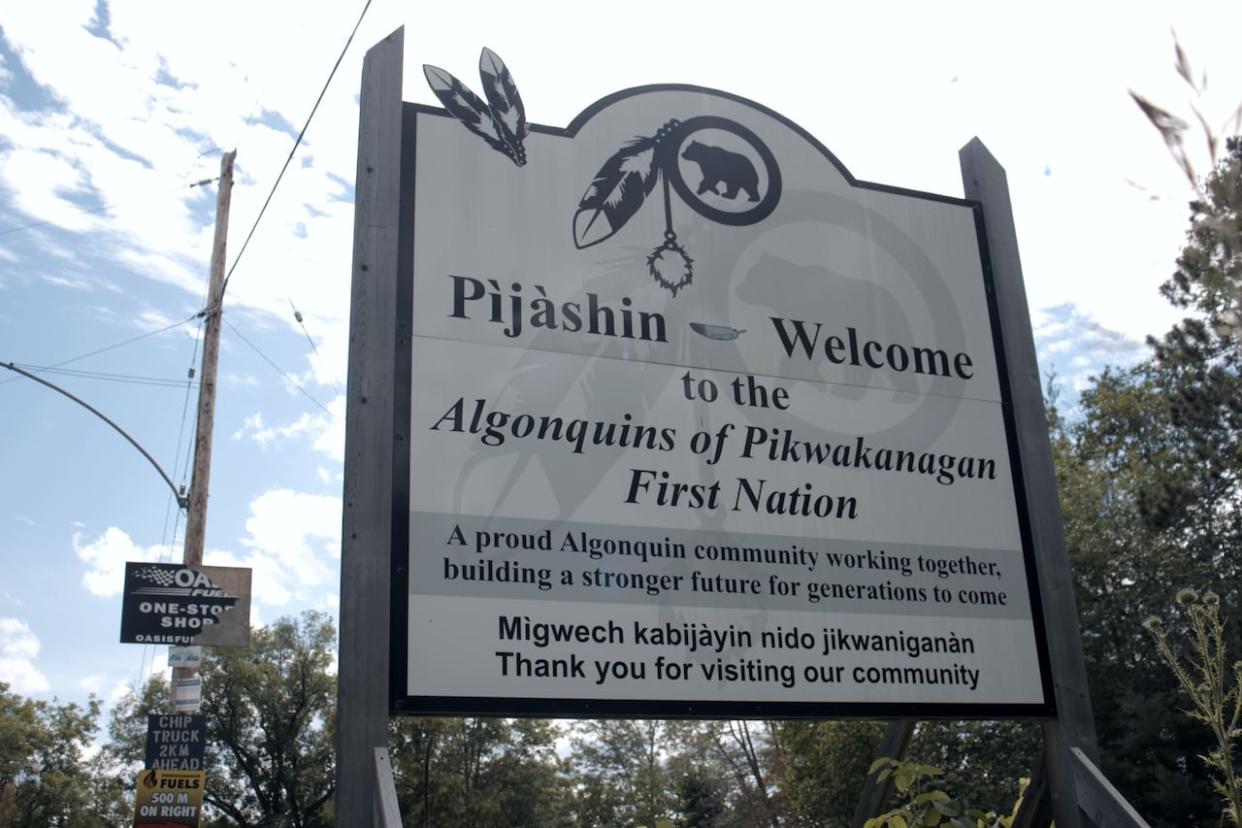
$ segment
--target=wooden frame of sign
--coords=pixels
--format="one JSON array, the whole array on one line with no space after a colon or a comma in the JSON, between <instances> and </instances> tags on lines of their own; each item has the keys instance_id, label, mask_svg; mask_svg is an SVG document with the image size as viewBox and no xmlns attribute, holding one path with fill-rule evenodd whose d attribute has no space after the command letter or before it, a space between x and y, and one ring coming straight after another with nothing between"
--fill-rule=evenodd
<instances>
[{"instance_id":1,"label":"wooden frame of sign","mask_svg":"<svg viewBox=\"0 0 1242 828\"><path fill-rule=\"evenodd\" d=\"M583 696L500 694L486 691L410 693L409 630L410 558L411 354L416 324L409 310L413 302L414 160L410 147L416 118L431 111L402 101L403 32L399 29L367 52L362 79L351 311L340 617L336 824L356 826L371 818L379 790L373 749L386 745L389 712L523 715L772 717L807 716L1035 718L1043 724L1049 785L1056 820L1062 827L1080 824L1074 776L1083 776L1074 752L1098 763L1074 598L1055 487L1038 370L1004 172L977 139L961 150L966 201L857 182L832 158L849 186L961 206L973 217L995 350L995 366L1021 535L1028 615L1036 692L973 705L949 694L926 702L901 700L878 704L732 698L721 702L683 696L651 701ZM718 117L697 126L749 142L756 134ZM778 189L776 169L762 170L769 153L752 154L760 184ZM732 96L700 90L718 99L780 116ZM781 121L830 159L831 155L797 126ZM717 209L713 222L743 223ZM633 93L621 93L596 105L594 112ZM648 92L694 92L689 87L660 87ZM475 288L454 284L459 302ZM542 129L545 134L573 134L569 131ZM665 212L672 227L665 187Z\"/></svg>"}]
</instances>

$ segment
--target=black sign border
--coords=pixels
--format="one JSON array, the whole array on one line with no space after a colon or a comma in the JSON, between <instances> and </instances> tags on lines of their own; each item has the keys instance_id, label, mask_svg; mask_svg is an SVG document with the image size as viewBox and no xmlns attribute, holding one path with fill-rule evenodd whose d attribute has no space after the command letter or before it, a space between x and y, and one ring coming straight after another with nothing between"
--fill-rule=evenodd
<instances>
[{"instance_id":1,"label":"black sign border","mask_svg":"<svg viewBox=\"0 0 1242 828\"><path fill-rule=\"evenodd\" d=\"M972 210L991 329L1036 646L1043 702L1024 704L996 703L815 702L692 701L661 699L522 698L490 696L410 696L407 685L409 632L409 539L411 451L414 198L418 114L452 118L444 109L403 101L399 208L398 275L396 294L396 357L394 365L394 442L392 502L389 710L396 715L493 715L535 717L719 718L1036 719L1056 717L1047 635L1032 537L1030 514L1014 415L1013 401L982 206L981 202L856 179L834 154L808 131L774 110L739 95L691 84L655 84L624 89L597 100L563 128L532 124L531 132L572 139L595 114L623 99L652 92L686 92L708 95L750 107L793 130L831 162L851 187L966 207Z\"/></svg>"}]
</instances>

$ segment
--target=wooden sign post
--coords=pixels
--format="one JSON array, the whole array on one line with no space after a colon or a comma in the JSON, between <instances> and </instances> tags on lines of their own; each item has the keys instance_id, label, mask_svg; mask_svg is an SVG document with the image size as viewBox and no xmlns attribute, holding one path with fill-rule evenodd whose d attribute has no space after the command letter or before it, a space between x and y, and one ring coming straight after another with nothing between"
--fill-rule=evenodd
<instances>
[{"instance_id":1,"label":"wooden sign post","mask_svg":"<svg viewBox=\"0 0 1242 828\"><path fill-rule=\"evenodd\" d=\"M402 30L368 51L362 77L347 403L337 750L337 825L390 824L395 803L384 749L390 712L566 716L1025 718L1042 721L1053 811L1060 826L1081 824L1076 781L1094 778L1095 737L1030 324L1004 172L977 139L961 150L965 200L857 181L813 136L767 108L726 93L686 86L645 87L605 97L564 128L529 125L507 66L486 49L480 64L487 102L442 69L424 68L443 110L402 102ZM899 750L910 728L891 734Z\"/></svg>"}]
</instances>

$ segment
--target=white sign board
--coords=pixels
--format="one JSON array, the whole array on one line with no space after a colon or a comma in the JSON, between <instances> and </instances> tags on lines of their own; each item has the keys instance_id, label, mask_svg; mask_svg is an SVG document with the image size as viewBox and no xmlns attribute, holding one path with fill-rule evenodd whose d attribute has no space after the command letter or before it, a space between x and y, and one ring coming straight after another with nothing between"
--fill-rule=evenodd
<instances>
[{"instance_id":1,"label":"white sign board","mask_svg":"<svg viewBox=\"0 0 1242 828\"><path fill-rule=\"evenodd\" d=\"M682 87L651 87L611 96L563 130L536 128L525 138L523 166L472 135L443 111L414 105L406 140L411 301L399 310L414 334L397 399L408 404L408 560L398 561L405 619L396 709L552 713L721 714L1050 712L1038 610L1004 377L976 204L860 183L802 129L759 106L721 93Z\"/></svg>"},{"instance_id":2,"label":"white sign board","mask_svg":"<svg viewBox=\"0 0 1242 828\"><path fill-rule=\"evenodd\" d=\"M184 667L197 669L202 664L202 646L178 646L174 645L169 647L168 662L168 667Z\"/></svg>"},{"instance_id":3,"label":"white sign board","mask_svg":"<svg viewBox=\"0 0 1242 828\"><path fill-rule=\"evenodd\" d=\"M202 702L202 678L198 676L187 678L181 678L175 679L174 698L174 705L176 712L197 712Z\"/></svg>"}]
</instances>

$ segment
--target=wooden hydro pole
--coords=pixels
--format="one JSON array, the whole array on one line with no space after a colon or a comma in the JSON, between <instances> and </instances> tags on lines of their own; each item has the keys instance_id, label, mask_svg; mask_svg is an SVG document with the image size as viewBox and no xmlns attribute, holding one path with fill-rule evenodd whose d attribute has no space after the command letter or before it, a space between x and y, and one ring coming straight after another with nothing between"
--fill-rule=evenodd
<instances>
[{"instance_id":1,"label":"wooden hydro pole","mask_svg":"<svg viewBox=\"0 0 1242 828\"><path fill-rule=\"evenodd\" d=\"M225 271L226 246L235 154L235 150L222 155L218 187L215 226L210 266L208 294L204 311L205 325L202 360L199 372L200 384L192 477L188 500L186 530L182 563L191 566L202 566L208 500L214 418ZM174 667L170 692L170 706L175 713L178 681L194 677L195 669L191 667Z\"/></svg>"}]
</instances>

